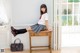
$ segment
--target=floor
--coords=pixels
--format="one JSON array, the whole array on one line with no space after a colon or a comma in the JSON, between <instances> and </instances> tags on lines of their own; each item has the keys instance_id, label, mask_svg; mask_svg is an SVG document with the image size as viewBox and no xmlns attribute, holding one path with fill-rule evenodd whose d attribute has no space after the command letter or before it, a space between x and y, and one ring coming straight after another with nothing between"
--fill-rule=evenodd
<instances>
[{"instance_id":1,"label":"floor","mask_svg":"<svg viewBox=\"0 0 80 53\"><path fill-rule=\"evenodd\" d=\"M72 48L63 48L59 51L56 51L52 50L52 53L80 53L80 47L74 47L76 48L70 47ZM27 50L20 52L12 52L8 49L6 49L4 53L29 53L29 51L25 51ZM31 53L49 53L49 50L36 50L38 51L34 51Z\"/></svg>"}]
</instances>

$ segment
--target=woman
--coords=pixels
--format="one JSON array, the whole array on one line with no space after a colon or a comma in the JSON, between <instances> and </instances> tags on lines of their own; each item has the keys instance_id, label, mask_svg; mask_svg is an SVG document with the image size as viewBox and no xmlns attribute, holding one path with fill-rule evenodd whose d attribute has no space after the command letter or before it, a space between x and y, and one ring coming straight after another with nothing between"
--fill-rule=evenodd
<instances>
[{"instance_id":1,"label":"woman","mask_svg":"<svg viewBox=\"0 0 80 53\"><path fill-rule=\"evenodd\" d=\"M43 3L40 7L40 11L41 15L39 20L37 24L33 25L26 29L27 28L23 29L16 29L13 27L11 27L11 31L14 36L16 36L18 34L22 34L28 31L28 30L32 30L36 33L38 33L43 30L47 30L45 29L50 30L48 24L48 19L47 6L44 4Z\"/></svg>"}]
</instances>

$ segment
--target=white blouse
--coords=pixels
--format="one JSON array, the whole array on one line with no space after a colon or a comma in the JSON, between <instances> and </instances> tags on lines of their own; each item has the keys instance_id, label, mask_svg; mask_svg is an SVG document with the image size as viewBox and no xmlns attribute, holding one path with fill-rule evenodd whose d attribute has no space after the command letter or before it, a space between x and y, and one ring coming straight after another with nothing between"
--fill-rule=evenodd
<instances>
[{"instance_id":1,"label":"white blouse","mask_svg":"<svg viewBox=\"0 0 80 53\"><path fill-rule=\"evenodd\" d=\"M48 20L48 14L46 13L42 15L40 21L39 19L38 24L45 25L45 20Z\"/></svg>"}]
</instances>

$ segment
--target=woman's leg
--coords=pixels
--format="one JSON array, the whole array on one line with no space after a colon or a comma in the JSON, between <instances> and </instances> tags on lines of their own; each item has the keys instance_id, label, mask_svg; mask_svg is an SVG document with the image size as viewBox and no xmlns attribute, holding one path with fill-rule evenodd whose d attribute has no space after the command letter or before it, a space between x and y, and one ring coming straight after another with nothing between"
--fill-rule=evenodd
<instances>
[{"instance_id":1,"label":"woman's leg","mask_svg":"<svg viewBox=\"0 0 80 53\"><path fill-rule=\"evenodd\" d=\"M30 26L27 28L26 29L27 31L32 30Z\"/></svg>"},{"instance_id":2,"label":"woman's leg","mask_svg":"<svg viewBox=\"0 0 80 53\"><path fill-rule=\"evenodd\" d=\"M27 32L27 31L26 27L25 29L16 29L13 27L11 27L11 31L14 36L16 36L18 34L22 34Z\"/></svg>"}]
</instances>

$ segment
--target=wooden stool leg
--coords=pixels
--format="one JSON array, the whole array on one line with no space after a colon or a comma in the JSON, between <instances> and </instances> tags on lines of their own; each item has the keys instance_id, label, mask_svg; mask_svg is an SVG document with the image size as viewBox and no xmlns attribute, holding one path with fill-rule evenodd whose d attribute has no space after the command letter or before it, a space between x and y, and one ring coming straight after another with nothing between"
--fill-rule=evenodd
<instances>
[{"instance_id":1,"label":"wooden stool leg","mask_svg":"<svg viewBox=\"0 0 80 53\"><path fill-rule=\"evenodd\" d=\"M32 53L31 46L31 35L29 36L30 42L30 53Z\"/></svg>"},{"instance_id":2,"label":"wooden stool leg","mask_svg":"<svg viewBox=\"0 0 80 53\"><path fill-rule=\"evenodd\" d=\"M49 45L50 53L52 53L51 42L51 33L52 32L48 33L49 39Z\"/></svg>"}]
</instances>

